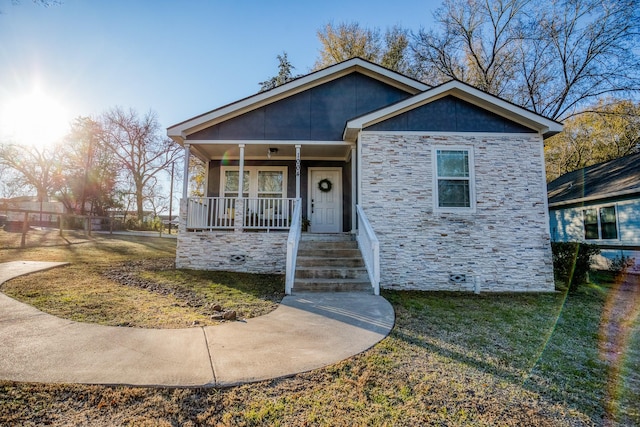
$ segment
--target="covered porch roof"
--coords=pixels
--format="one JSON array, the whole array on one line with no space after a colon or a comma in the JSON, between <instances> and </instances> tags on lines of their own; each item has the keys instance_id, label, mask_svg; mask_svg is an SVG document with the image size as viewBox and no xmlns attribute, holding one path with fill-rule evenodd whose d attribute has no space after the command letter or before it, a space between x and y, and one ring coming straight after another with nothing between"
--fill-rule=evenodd
<instances>
[{"instance_id":1,"label":"covered porch roof","mask_svg":"<svg viewBox=\"0 0 640 427\"><path fill-rule=\"evenodd\" d=\"M356 143L339 141L263 141L251 140L249 141L185 141L189 145L192 153L205 162L212 160L240 160L240 147L244 146L244 160L296 160L296 147L300 148L300 155L306 160L340 160L349 161L352 149Z\"/></svg>"}]
</instances>

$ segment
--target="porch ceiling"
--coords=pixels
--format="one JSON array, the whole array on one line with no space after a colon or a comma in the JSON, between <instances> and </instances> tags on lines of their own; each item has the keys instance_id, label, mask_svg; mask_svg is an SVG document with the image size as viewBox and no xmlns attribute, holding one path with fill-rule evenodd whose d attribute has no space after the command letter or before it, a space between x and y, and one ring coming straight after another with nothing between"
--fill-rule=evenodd
<instances>
[{"instance_id":1,"label":"porch ceiling","mask_svg":"<svg viewBox=\"0 0 640 427\"><path fill-rule=\"evenodd\" d=\"M190 143L192 152L205 161L224 158L231 160L238 160L240 153L239 144L245 144L245 160L268 160L267 153L269 148L278 150L271 153L271 160L295 160L296 149L294 145L301 145L300 154L302 160L348 160L353 144L349 143L331 141L327 142L321 141L238 141L213 142L191 141L184 141Z\"/></svg>"}]
</instances>

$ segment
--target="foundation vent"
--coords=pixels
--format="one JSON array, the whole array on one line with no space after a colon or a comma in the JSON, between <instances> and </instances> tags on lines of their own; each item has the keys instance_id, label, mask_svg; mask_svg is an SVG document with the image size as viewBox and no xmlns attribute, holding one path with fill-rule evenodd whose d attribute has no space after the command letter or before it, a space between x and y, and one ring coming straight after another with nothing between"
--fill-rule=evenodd
<instances>
[{"instance_id":1,"label":"foundation vent","mask_svg":"<svg viewBox=\"0 0 640 427\"><path fill-rule=\"evenodd\" d=\"M449 280L451 283L459 285L462 284L466 283L466 275L464 274L450 274L449 276Z\"/></svg>"},{"instance_id":2,"label":"foundation vent","mask_svg":"<svg viewBox=\"0 0 640 427\"><path fill-rule=\"evenodd\" d=\"M246 256L244 255L232 255L230 258L230 262L233 264L242 264L246 262Z\"/></svg>"}]
</instances>

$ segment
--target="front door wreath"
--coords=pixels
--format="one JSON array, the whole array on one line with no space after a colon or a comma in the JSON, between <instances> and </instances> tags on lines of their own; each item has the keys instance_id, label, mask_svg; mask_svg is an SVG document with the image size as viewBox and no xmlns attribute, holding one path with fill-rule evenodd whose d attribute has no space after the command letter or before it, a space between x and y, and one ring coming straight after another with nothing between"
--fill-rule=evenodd
<instances>
[{"instance_id":1,"label":"front door wreath","mask_svg":"<svg viewBox=\"0 0 640 427\"><path fill-rule=\"evenodd\" d=\"M318 189L322 192L326 192L324 193L331 191L332 187L332 184L330 180L325 178L325 179L320 180L318 183Z\"/></svg>"}]
</instances>

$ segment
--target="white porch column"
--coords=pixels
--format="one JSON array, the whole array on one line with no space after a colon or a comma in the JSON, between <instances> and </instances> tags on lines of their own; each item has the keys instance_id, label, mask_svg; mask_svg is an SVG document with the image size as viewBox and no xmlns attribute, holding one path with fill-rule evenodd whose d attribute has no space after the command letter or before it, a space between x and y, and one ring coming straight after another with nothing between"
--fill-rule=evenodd
<instances>
[{"instance_id":1,"label":"white porch column","mask_svg":"<svg viewBox=\"0 0 640 427\"><path fill-rule=\"evenodd\" d=\"M183 188L182 197L186 202L188 195L189 174L190 152L190 143L184 143L184 165L183 184Z\"/></svg>"},{"instance_id":2,"label":"white porch column","mask_svg":"<svg viewBox=\"0 0 640 427\"><path fill-rule=\"evenodd\" d=\"M238 197L240 200L243 196L243 188L244 166L244 154L245 144L238 144L240 152L239 157L239 163L238 192Z\"/></svg>"},{"instance_id":3,"label":"white porch column","mask_svg":"<svg viewBox=\"0 0 640 427\"><path fill-rule=\"evenodd\" d=\"M244 156L245 144L239 144L239 166L238 189L238 194L237 199L235 205L234 228L234 232L243 232L244 225L245 201L243 198L244 178Z\"/></svg>"},{"instance_id":4,"label":"white porch column","mask_svg":"<svg viewBox=\"0 0 640 427\"><path fill-rule=\"evenodd\" d=\"M296 199L299 199L301 197L300 192L301 194L300 187L301 163L301 158L300 153L301 145L295 145L296 155L296 161L295 165L296 169Z\"/></svg>"},{"instance_id":5,"label":"white porch column","mask_svg":"<svg viewBox=\"0 0 640 427\"><path fill-rule=\"evenodd\" d=\"M355 234L357 227L357 212L356 205L358 201L357 198L357 169L358 165L356 161L357 154L355 146L352 146L351 149L351 203L351 232Z\"/></svg>"}]
</instances>

